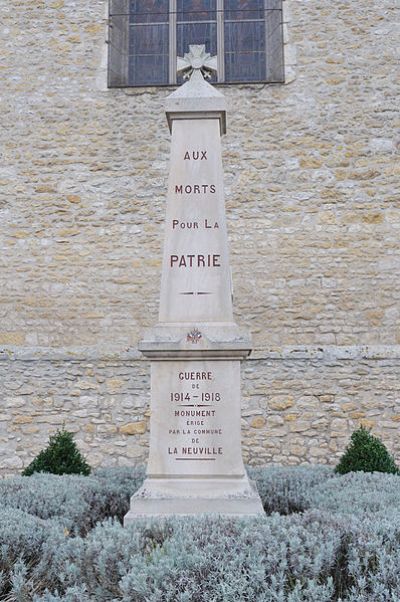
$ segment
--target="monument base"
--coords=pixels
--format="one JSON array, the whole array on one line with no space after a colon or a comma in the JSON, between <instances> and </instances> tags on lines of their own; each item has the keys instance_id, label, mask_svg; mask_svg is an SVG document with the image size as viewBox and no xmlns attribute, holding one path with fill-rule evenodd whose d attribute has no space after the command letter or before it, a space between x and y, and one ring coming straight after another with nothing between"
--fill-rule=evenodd
<instances>
[{"instance_id":1,"label":"monument base","mask_svg":"<svg viewBox=\"0 0 400 602\"><path fill-rule=\"evenodd\" d=\"M204 514L211 515L246 517L264 515L264 510L255 485L245 477L237 478L147 478L141 488L132 496L130 510L124 517L124 525L131 523L136 519L146 517L192 516Z\"/></svg>"}]
</instances>

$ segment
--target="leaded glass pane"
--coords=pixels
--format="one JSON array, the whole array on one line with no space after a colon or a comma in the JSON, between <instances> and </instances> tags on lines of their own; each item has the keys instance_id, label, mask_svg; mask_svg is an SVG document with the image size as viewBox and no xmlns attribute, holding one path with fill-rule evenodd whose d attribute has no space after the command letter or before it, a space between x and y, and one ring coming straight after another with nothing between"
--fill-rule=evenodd
<instances>
[{"instance_id":1,"label":"leaded glass pane","mask_svg":"<svg viewBox=\"0 0 400 602\"><path fill-rule=\"evenodd\" d=\"M225 77L227 82L237 82L264 81L266 76L266 37L264 13L264 0L225 0L224 29L225 67Z\"/></svg>"},{"instance_id":2,"label":"leaded glass pane","mask_svg":"<svg viewBox=\"0 0 400 602\"><path fill-rule=\"evenodd\" d=\"M168 83L168 70L169 60L168 56L169 40L168 23L159 23L150 25L139 24L130 26L129 78L131 85L162 84Z\"/></svg>"},{"instance_id":3,"label":"leaded glass pane","mask_svg":"<svg viewBox=\"0 0 400 602\"><path fill-rule=\"evenodd\" d=\"M225 65L226 81L231 83L250 82L258 82L265 81L265 54L261 52L253 53L242 53L238 52L225 55Z\"/></svg>"},{"instance_id":4,"label":"leaded glass pane","mask_svg":"<svg viewBox=\"0 0 400 602\"><path fill-rule=\"evenodd\" d=\"M224 0L224 13L225 21L235 20L238 21L244 21L250 19L264 19L264 0Z\"/></svg>"},{"instance_id":5,"label":"leaded glass pane","mask_svg":"<svg viewBox=\"0 0 400 602\"><path fill-rule=\"evenodd\" d=\"M216 23L186 23L186 24L177 24L177 52L179 56L182 56L189 51L189 44L205 44L206 49L211 55L215 55L217 51L216 26Z\"/></svg>"},{"instance_id":6,"label":"leaded glass pane","mask_svg":"<svg viewBox=\"0 0 400 602\"><path fill-rule=\"evenodd\" d=\"M177 0L177 22L196 21L216 21L216 0Z\"/></svg>"},{"instance_id":7,"label":"leaded glass pane","mask_svg":"<svg viewBox=\"0 0 400 602\"><path fill-rule=\"evenodd\" d=\"M241 52L245 51L250 52L265 51L265 29L264 22L246 22L242 23L238 22L225 23L225 52L233 52L237 51Z\"/></svg>"},{"instance_id":8,"label":"leaded glass pane","mask_svg":"<svg viewBox=\"0 0 400 602\"><path fill-rule=\"evenodd\" d=\"M169 0L130 0L130 23L151 23L168 21L169 5Z\"/></svg>"}]
</instances>

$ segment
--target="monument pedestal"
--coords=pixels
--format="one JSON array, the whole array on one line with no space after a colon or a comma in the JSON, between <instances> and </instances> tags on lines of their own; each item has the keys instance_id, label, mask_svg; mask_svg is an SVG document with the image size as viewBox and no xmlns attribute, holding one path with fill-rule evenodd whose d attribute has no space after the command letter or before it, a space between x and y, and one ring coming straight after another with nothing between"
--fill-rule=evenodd
<instances>
[{"instance_id":1,"label":"monument pedestal","mask_svg":"<svg viewBox=\"0 0 400 602\"><path fill-rule=\"evenodd\" d=\"M160 301L159 324L146 333L138 349L151 361L151 392L150 447L147 475L144 485L131 499L131 507L123 523L132 522L137 516L160 516L208 513L245 516L263 513L262 505L257 492L248 479L241 456L240 361L250 353L251 340L234 322L223 188L223 176L220 137L225 130L225 98L202 78L201 68L214 62L204 54L204 47L191 47L191 55L186 55L194 70L190 80L168 97L166 111L172 134L170 175L167 200L166 221Z\"/></svg>"},{"instance_id":2,"label":"monument pedestal","mask_svg":"<svg viewBox=\"0 0 400 602\"><path fill-rule=\"evenodd\" d=\"M227 516L249 516L263 514L263 508L256 488L248 478L243 464L241 452L240 379L240 363L250 352L250 339L234 324L198 323L196 328L186 329L181 325L159 326L150 331L140 345L141 352L151 360L151 393L150 450L146 480L140 490L132 497L130 510L123 522L127 524L140 516L189 515L211 513Z\"/></svg>"},{"instance_id":3,"label":"monument pedestal","mask_svg":"<svg viewBox=\"0 0 400 602\"><path fill-rule=\"evenodd\" d=\"M264 513L257 490L253 484L245 476L240 479L228 479L206 478L202 482L198 478L166 479L148 478L140 490L132 497L130 510L124 519L124 525L134 522L139 517L165 517L175 515L183 516L205 514L217 514L223 516L256 516Z\"/></svg>"},{"instance_id":4,"label":"monument pedestal","mask_svg":"<svg viewBox=\"0 0 400 602\"><path fill-rule=\"evenodd\" d=\"M154 329L140 345L141 352L151 359L151 394L150 449L146 481L142 487L131 499L131 507L123 522L127 524L139 516L160 516L211 513L226 515L253 515L264 513L256 488L248 479L241 456L240 375L240 362L250 352L250 340L233 324L198 324L196 329L189 330L179 339L184 330L182 326ZM218 341L209 340L212 332ZM154 341L154 332L158 335Z\"/></svg>"}]
</instances>

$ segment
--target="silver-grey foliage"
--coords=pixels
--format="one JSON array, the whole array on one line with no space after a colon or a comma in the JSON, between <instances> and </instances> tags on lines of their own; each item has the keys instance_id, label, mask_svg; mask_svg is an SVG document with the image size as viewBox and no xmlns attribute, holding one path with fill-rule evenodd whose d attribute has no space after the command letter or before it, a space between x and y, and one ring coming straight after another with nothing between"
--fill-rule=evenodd
<instances>
[{"instance_id":1,"label":"silver-grey foliage","mask_svg":"<svg viewBox=\"0 0 400 602\"><path fill-rule=\"evenodd\" d=\"M56 519L67 529L75 534L83 534L90 530L96 523L110 516L117 516L121 519L129 508L129 496L140 486L145 472L140 467L135 469L103 469L96 472L90 477L67 475L60 476L43 473L37 473L29 477L16 477L0 480L0 504L4 507L18 508L43 519Z\"/></svg>"},{"instance_id":2,"label":"silver-grey foliage","mask_svg":"<svg viewBox=\"0 0 400 602\"><path fill-rule=\"evenodd\" d=\"M256 481L257 487L263 503L264 508L267 514L274 512L285 514L302 511L307 508L311 507L310 494L313 487L318 484L323 483L328 479L334 476L333 468L325 466L317 466L312 468L303 466L295 467L291 467L271 466L266 469L265 467L253 468L248 468L249 476Z\"/></svg>"},{"instance_id":3,"label":"silver-grey foliage","mask_svg":"<svg viewBox=\"0 0 400 602\"><path fill-rule=\"evenodd\" d=\"M395 475L358 473L337 477L329 468L270 468L251 470L251 477L257 481L267 514L262 518L242 520L206 517L149 521L140 520L124 529L118 520L128 506L129 495L142 483L143 471L103 469L88 477L57 477L50 475L8 479L0 482L0 600L8 602L399 602L400 595L400 477Z\"/></svg>"}]
</instances>

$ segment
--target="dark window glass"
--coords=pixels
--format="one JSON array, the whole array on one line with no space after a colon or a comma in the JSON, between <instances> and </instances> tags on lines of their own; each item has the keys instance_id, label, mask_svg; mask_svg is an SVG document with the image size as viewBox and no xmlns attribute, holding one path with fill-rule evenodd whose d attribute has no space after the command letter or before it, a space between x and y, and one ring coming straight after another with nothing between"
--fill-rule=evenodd
<instances>
[{"instance_id":1,"label":"dark window glass","mask_svg":"<svg viewBox=\"0 0 400 602\"><path fill-rule=\"evenodd\" d=\"M226 82L260 82L265 80L265 55L262 53L244 53L236 52L236 53L225 54L225 66Z\"/></svg>"},{"instance_id":2,"label":"dark window glass","mask_svg":"<svg viewBox=\"0 0 400 602\"><path fill-rule=\"evenodd\" d=\"M266 50L265 46L266 40L263 0L225 0L224 38L225 52L225 80L231 82L240 81L245 82L266 80Z\"/></svg>"},{"instance_id":3,"label":"dark window glass","mask_svg":"<svg viewBox=\"0 0 400 602\"><path fill-rule=\"evenodd\" d=\"M164 22L169 20L164 17L169 14L169 0L130 0L130 6L129 10L131 23L145 23Z\"/></svg>"},{"instance_id":4,"label":"dark window glass","mask_svg":"<svg viewBox=\"0 0 400 602\"><path fill-rule=\"evenodd\" d=\"M236 20L244 21L250 19L264 19L264 0L225 0L224 7L225 21Z\"/></svg>"},{"instance_id":5,"label":"dark window glass","mask_svg":"<svg viewBox=\"0 0 400 602\"><path fill-rule=\"evenodd\" d=\"M152 26L138 26L131 29L130 41L131 45L129 56L129 78L133 85L143 85L149 83L160 84L164 84L168 83L168 66L169 62L168 55L168 25L156 26Z\"/></svg>"},{"instance_id":6,"label":"dark window glass","mask_svg":"<svg viewBox=\"0 0 400 602\"><path fill-rule=\"evenodd\" d=\"M189 51L189 44L205 44L206 51L214 55L217 53L216 27L216 23L193 23L181 24L177 23L177 52L178 56L182 56Z\"/></svg>"},{"instance_id":7,"label":"dark window glass","mask_svg":"<svg viewBox=\"0 0 400 602\"><path fill-rule=\"evenodd\" d=\"M254 22L233 22L225 24L225 51L229 52L233 52L237 51L242 52L265 52L265 29L264 22L252 21Z\"/></svg>"},{"instance_id":8,"label":"dark window glass","mask_svg":"<svg viewBox=\"0 0 400 602\"><path fill-rule=\"evenodd\" d=\"M177 22L194 21L216 21L216 0L177 0Z\"/></svg>"},{"instance_id":9,"label":"dark window glass","mask_svg":"<svg viewBox=\"0 0 400 602\"><path fill-rule=\"evenodd\" d=\"M169 23L168 0L131 0L130 7L129 50L129 81L131 85L162 84L168 83L169 51Z\"/></svg>"}]
</instances>

